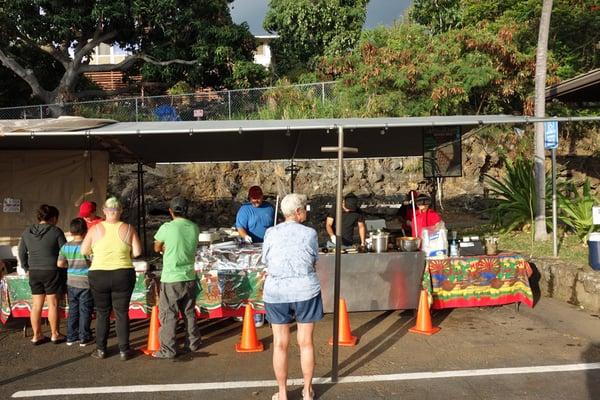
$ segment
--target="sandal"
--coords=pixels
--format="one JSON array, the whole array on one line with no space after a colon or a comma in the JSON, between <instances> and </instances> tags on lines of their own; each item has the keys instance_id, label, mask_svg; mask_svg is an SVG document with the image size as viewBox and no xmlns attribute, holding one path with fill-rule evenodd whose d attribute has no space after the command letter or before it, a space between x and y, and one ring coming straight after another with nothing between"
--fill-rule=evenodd
<instances>
[{"instance_id":1,"label":"sandal","mask_svg":"<svg viewBox=\"0 0 600 400\"><path fill-rule=\"evenodd\" d=\"M52 338L51 341L54 344L60 344L66 341L66 337L63 335L61 335L56 338Z\"/></svg>"},{"instance_id":2,"label":"sandal","mask_svg":"<svg viewBox=\"0 0 600 400\"><path fill-rule=\"evenodd\" d=\"M302 392L302 399L309 400L314 400L316 399L314 391L311 391L310 395L307 397L306 397L304 392Z\"/></svg>"},{"instance_id":3,"label":"sandal","mask_svg":"<svg viewBox=\"0 0 600 400\"><path fill-rule=\"evenodd\" d=\"M47 342L50 340L47 336L43 336L39 339L34 341L35 340L31 340L32 345L37 346Z\"/></svg>"}]
</instances>

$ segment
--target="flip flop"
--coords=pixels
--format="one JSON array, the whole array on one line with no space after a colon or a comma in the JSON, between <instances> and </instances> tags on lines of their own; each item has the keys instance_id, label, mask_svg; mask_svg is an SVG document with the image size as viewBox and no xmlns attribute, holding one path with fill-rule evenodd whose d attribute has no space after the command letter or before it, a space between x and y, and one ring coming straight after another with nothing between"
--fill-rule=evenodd
<instances>
[{"instance_id":1,"label":"flip flop","mask_svg":"<svg viewBox=\"0 0 600 400\"><path fill-rule=\"evenodd\" d=\"M31 340L32 345L37 346L47 342L51 339L47 338L49 337L43 336L41 338L35 341Z\"/></svg>"},{"instance_id":2,"label":"flip flop","mask_svg":"<svg viewBox=\"0 0 600 400\"><path fill-rule=\"evenodd\" d=\"M316 400L316 397L314 391L312 391L309 396L310 397L306 397L303 391L302 395L302 399L311 400Z\"/></svg>"},{"instance_id":3,"label":"flip flop","mask_svg":"<svg viewBox=\"0 0 600 400\"><path fill-rule=\"evenodd\" d=\"M56 345L59 344L60 344L66 341L66 337L63 335L62 335L55 339L51 339L51 342Z\"/></svg>"}]
</instances>

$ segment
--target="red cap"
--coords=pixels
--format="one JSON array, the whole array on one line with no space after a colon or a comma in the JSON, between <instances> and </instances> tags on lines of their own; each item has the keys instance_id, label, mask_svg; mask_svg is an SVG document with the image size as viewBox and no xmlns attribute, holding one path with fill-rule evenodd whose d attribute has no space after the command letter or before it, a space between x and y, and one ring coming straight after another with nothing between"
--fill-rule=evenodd
<instances>
[{"instance_id":1,"label":"red cap","mask_svg":"<svg viewBox=\"0 0 600 400\"><path fill-rule=\"evenodd\" d=\"M253 186L249 188L248 197L250 199L261 199L263 196L263 192L260 186Z\"/></svg>"},{"instance_id":2,"label":"red cap","mask_svg":"<svg viewBox=\"0 0 600 400\"><path fill-rule=\"evenodd\" d=\"M93 214L95 214L96 209L96 205L93 203L89 201L85 201L80 205L79 212L79 217L84 218L86 218Z\"/></svg>"}]
</instances>

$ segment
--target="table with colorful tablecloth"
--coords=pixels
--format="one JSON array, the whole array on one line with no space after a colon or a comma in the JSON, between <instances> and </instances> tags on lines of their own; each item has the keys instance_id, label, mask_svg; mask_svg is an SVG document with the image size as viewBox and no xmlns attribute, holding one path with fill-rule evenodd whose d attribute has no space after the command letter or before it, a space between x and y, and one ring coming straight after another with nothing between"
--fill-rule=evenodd
<instances>
[{"instance_id":1,"label":"table with colorful tablecloth","mask_svg":"<svg viewBox=\"0 0 600 400\"><path fill-rule=\"evenodd\" d=\"M211 250L211 252L199 252L196 262L196 273L198 288L196 303L196 314L202 318L215 318L235 316L243 316L245 304L251 304L256 313L264 313L264 305L262 298L265 276L264 267L261 263L261 246L246 246ZM20 276L16 274L10 274L3 277L0 281L0 322L5 323L9 317L28 318L31 308L31 292L27 276ZM150 317L151 307L156 304L156 297L160 271L154 272L136 272L136 281L129 308L130 319L141 319ZM62 319L68 315L68 305L64 296L59 305L59 313ZM47 306L44 305L42 316L47 318Z\"/></svg>"},{"instance_id":2,"label":"table with colorful tablecloth","mask_svg":"<svg viewBox=\"0 0 600 400\"><path fill-rule=\"evenodd\" d=\"M3 277L0 281L0 321L5 324L9 317L24 318L29 318L31 307L32 309L32 296L28 276L24 276L15 274L10 274ZM141 319L149 317L148 310L152 303L154 288L154 278L152 274L136 273L136 280L133 293L130 301L129 312L130 319ZM68 307L66 298L64 295L59 303L59 314L61 318L66 318L68 314ZM42 312L42 317L47 318L47 306L45 303Z\"/></svg>"},{"instance_id":3,"label":"table with colorful tablecloth","mask_svg":"<svg viewBox=\"0 0 600 400\"><path fill-rule=\"evenodd\" d=\"M427 259L423 282L423 287L431 293L432 307L436 309L500 305L521 302L533 308L533 296L529 281L532 271L528 263L522 256L515 254L501 254L494 256L453 257L441 259Z\"/></svg>"}]
</instances>

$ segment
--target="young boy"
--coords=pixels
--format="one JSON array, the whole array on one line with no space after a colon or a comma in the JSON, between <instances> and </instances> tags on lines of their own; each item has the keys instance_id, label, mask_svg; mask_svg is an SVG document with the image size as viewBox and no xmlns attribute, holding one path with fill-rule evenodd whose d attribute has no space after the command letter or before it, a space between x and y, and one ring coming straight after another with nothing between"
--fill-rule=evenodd
<instances>
[{"instance_id":1,"label":"young boy","mask_svg":"<svg viewBox=\"0 0 600 400\"><path fill-rule=\"evenodd\" d=\"M67 340L67 345L70 346L79 341L81 347L93 343L93 339L90 327L93 309L93 301L88 281L88 271L90 264L89 259L83 256L80 251L82 241L87 232L87 228L86 221L82 218L74 218L70 224L70 232L72 236L72 240L63 245L60 250L57 265L61 268L68 268L67 273L67 289L69 304L69 310Z\"/></svg>"}]
</instances>

